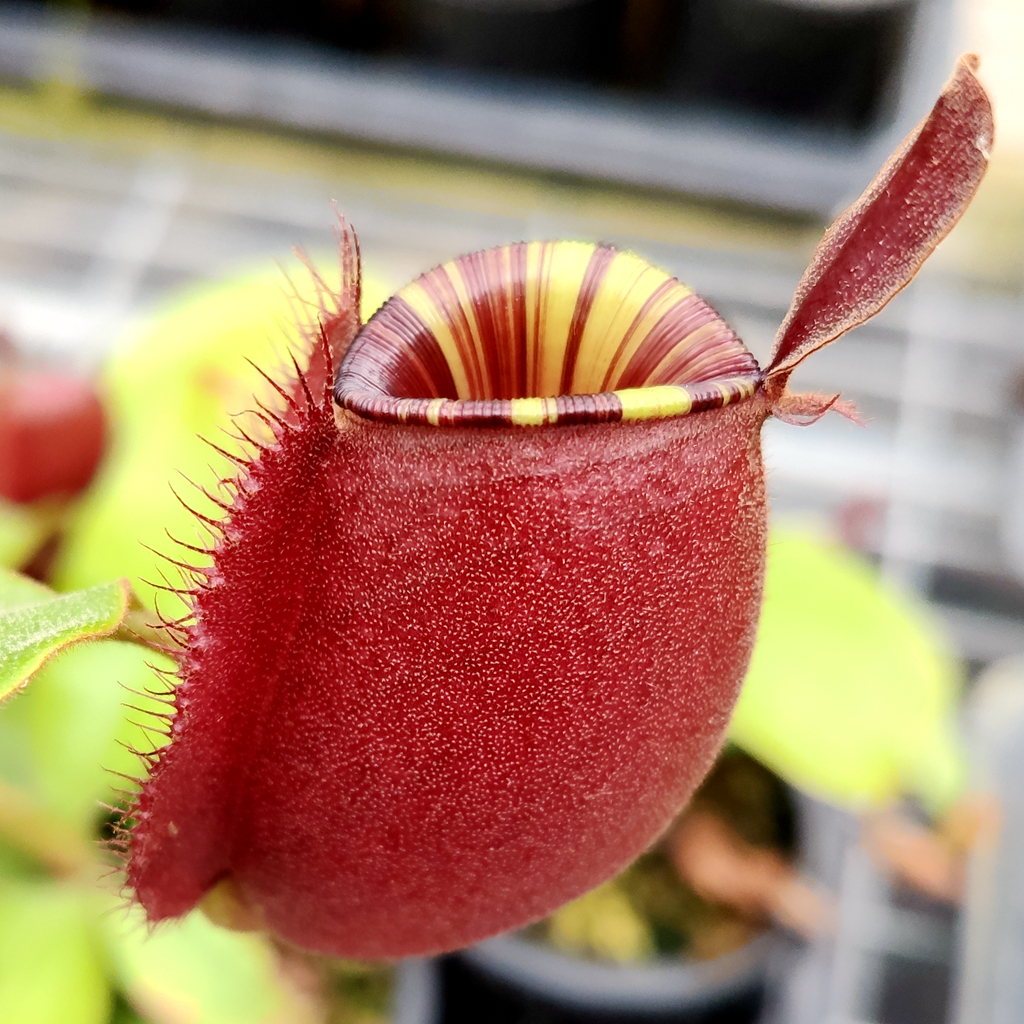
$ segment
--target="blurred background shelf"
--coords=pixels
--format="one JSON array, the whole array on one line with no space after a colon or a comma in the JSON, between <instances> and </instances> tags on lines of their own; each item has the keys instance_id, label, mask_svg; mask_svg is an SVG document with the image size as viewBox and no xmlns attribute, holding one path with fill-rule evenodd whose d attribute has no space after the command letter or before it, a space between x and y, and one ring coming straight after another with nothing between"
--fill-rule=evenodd
<instances>
[{"instance_id":1,"label":"blurred background shelf","mask_svg":"<svg viewBox=\"0 0 1024 1024\"><path fill-rule=\"evenodd\" d=\"M144 22L110 14L83 20L57 16L42 6L0 5L0 77L31 82L71 71L81 87L111 96L222 117L263 122L382 144L815 213L826 213L858 192L901 136L924 114L950 67L952 0L857 0L728 0L734 11L698 0L682 5L649 4L632 18L669 18L670 53L639 58L654 87L639 73L554 75L550 68L496 64L489 58L515 46L512 0L409 0L398 15L400 43L375 54L223 28L230 23L265 27L258 18L208 5L149 5L164 20ZM524 55L541 48L573 0L519 0L519 8L537 9ZM566 31L566 44L600 15L591 2ZM454 41L459 32L486 36L478 46ZM590 63L613 70L624 63L594 55ZM217 31L193 27L204 11ZM298 33L303 22L298 15L284 27ZM804 68L796 57L807 50L814 59ZM725 30L734 23L746 27L739 35ZM407 25L434 25L430 33ZM789 79L779 71L797 64Z\"/></svg>"}]
</instances>

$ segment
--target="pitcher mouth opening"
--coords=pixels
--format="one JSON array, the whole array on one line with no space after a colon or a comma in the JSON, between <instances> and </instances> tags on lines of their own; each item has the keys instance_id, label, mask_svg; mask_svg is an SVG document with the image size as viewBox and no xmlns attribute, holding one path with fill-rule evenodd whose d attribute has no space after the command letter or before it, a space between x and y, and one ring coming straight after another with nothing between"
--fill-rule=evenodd
<instances>
[{"instance_id":1,"label":"pitcher mouth opening","mask_svg":"<svg viewBox=\"0 0 1024 1024\"><path fill-rule=\"evenodd\" d=\"M762 377L755 359L725 321L689 287L632 253L577 241L512 244L469 254L422 275L387 301L357 334L339 368L334 391L336 405L370 421L441 426L530 426L669 418L723 406L752 397Z\"/></svg>"}]
</instances>

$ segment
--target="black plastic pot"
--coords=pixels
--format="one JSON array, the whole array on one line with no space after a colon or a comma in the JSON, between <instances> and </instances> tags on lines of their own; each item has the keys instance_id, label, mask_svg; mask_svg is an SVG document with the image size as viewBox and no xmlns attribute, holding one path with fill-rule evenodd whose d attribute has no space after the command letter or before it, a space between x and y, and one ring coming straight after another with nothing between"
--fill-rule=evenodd
<instances>
[{"instance_id":1,"label":"black plastic pot","mask_svg":"<svg viewBox=\"0 0 1024 1024\"><path fill-rule=\"evenodd\" d=\"M665 72L663 91L706 105L730 108L738 112L766 114L812 126L858 131L870 128L883 114L902 65L916 4L915 0L690 0L679 8L679 20L674 29L677 41Z\"/></svg>"},{"instance_id":2,"label":"black plastic pot","mask_svg":"<svg viewBox=\"0 0 1024 1024\"><path fill-rule=\"evenodd\" d=\"M564 78L599 82L612 76L615 69L615 49L622 7L622 0L403 0L404 41L416 54L446 66L516 73L551 78Z\"/></svg>"},{"instance_id":3,"label":"black plastic pot","mask_svg":"<svg viewBox=\"0 0 1024 1024\"><path fill-rule=\"evenodd\" d=\"M769 963L777 939L770 931L732 953L704 962L673 959L642 966L611 966L568 957L543 946L514 937L499 937L441 961L441 1024L528 1024L752 1024L758 1017L764 996Z\"/></svg>"}]
</instances>

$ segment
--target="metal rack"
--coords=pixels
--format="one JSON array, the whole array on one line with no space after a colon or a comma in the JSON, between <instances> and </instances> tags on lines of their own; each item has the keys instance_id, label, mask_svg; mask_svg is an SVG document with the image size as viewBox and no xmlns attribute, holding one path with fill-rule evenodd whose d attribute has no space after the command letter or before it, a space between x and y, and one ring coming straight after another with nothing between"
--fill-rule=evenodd
<instances>
[{"instance_id":1,"label":"metal rack","mask_svg":"<svg viewBox=\"0 0 1024 1024\"><path fill-rule=\"evenodd\" d=\"M951 66L950 37L955 0L929 0L914 5L906 49L880 123L864 137L844 136L666 102L580 86L539 85L480 74L440 72L404 61L370 58L267 39L248 39L180 29L155 30L110 18L58 19L36 8L0 4L0 76L32 81L71 71L80 85L107 95L176 107L209 115L267 122L380 143L797 210L827 213L857 192L895 145L926 111Z\"/></svg>"}]
</instances>

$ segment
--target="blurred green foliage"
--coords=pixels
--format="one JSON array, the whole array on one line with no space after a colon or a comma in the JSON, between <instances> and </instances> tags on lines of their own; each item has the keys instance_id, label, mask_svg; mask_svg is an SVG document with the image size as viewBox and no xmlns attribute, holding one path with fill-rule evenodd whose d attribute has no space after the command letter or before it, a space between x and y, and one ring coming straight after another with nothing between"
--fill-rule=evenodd
<instances>
[{"instance_id":1,"label":"blurred green foliage","mask_svg":"<svg viewBox=\"0 0 1024 1024\"><path fill-rule=\"evenodd\" d=\"M3 879L0 884L0 1012L6 1024L105 1024L111 1013L112 1000L104 963L104 952L98 934L100 899L82 886L22 879Z\"/></svg>"},{"instance_id":2,"label":"blurred green foliage","mask_svg":"<svg viewBox=\"0 0 1024 1024\"><path fill-rule=\"evenodd\" d=\"M732 740L794 785L831 802L859 809L882 805L909 794L920 798L931 811L942 811L958 796L963 784L963 757L956 725L960 680L958 665L926 611L880 582L877 570L849 550L809 534L788 530L773 530L769 542L764 603L753 657L729 731Z\"/></svg>"},{"instance_id":3,"label":"blurred green foliage","mask_svg":"<svg viewBox=\"0 0 1024 1024\"><path fill-rule=\"evenodd\" d=\"M298 1022L315 1019L310 1008L303 1007L301 993L291 990L281 977L276 952L261 936L229 932L215 925L198 913L149 933L142 912L136 909L107 916L103 921L115 981L130 998L135 1007L152 1020L187 1021L191 1024L249 1024L260 1021Z\"/></svg>"}]
</instances>

